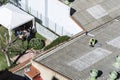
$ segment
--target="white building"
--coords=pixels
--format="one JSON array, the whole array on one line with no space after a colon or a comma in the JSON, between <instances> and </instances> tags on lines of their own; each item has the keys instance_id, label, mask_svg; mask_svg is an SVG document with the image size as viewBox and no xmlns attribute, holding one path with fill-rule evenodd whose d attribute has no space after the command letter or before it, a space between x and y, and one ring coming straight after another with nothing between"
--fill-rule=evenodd
<instances>
[{"instance_id":1,"label":"white building","mask_svg":"<svg viewBox=\"0 0 120 80\"><path fill-rule=\"evenodd\" d=\"M32 28L35 28L34 22L35 23L34 17L26 13L13 5L8 3L8 4L5 5L0 7L0 16L1 20L0 18L0 24L5 27L8 31L9 35L9 42L11 42L12 33L12 29L13 31L14 29L20 27L20 26L24 27L22 25L26 26L24 25L27 23L31 23Z\"/></svg>"},{"instance_id":2,"label":"white building","mask_svg":"<svg viewBox=\"0 0 120 80\"><path fill-rule=\"evenodd\" d=\"M51 40L54 40L58 35L60 36L65 35L72 36L79 33L83 31L83 30L80 26L79 24L78 24L71 18L70 13L71 8L67 5L58 0L18 0L15 4L24 10L35 16L38 20L36 23L36 25L38 33L42 34L42 35ZM49 33L49 31L45 29L48 29L52 31L52 32ZM40 25L41 22L43 26ZM15 2L15 0L10 0L13 1ZM53 34L54 33L56 34Z\"/></svg>"}]
</instances>

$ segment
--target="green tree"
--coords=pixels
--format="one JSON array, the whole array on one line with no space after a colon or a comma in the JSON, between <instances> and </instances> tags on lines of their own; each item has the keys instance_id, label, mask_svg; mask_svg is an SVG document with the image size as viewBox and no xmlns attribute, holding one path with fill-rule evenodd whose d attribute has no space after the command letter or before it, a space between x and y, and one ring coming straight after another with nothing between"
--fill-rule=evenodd
<instances>
[{"instance_id":1,"label":"green tree","mask_svg":"<svg viewBox=\"0 0 120 80\"><path fill-rule=\"evenodd\" d=\"M8 50L11 44L9 43L8 42L8 36L7 38L6 33L3 37L0 33L0 49L4 54L6 58L8 66L11 66L11 63L9 54Z\"/></svg>"},{"instance_id":2,"label":"green tree","mask_svg":"<svg viewBox=\"0 0 120 80\"><path fill-rule=\"evenodd\" d=\"M11 66L11 62L10 57L12 57L17 54L21 52L21 53L25 52L26 49L27 51L27 41L26 44L24 44L25 42L26 41L18 40L18 38L13 35L12 38L11 42L9 42L9 39L8 30L1 26L0 27L0 52L4 53L5 57L6 57L7 65L10 66Z\"/></svg>"}]
</instances>

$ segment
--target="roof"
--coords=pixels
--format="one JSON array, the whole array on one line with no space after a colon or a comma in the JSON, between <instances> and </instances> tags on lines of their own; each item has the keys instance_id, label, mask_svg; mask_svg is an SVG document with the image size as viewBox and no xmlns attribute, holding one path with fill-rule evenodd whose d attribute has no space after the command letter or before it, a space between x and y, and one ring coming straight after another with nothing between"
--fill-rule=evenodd
<instances>
[{"instance_id":1,"label":"roof","mask_svg":"<svg viewBox=\"0 0 120 80\"><path fill-rule=\"evenodd\" d=\"M120 53L119 48L120 50L120 44L119 46L120 40L120 32L119 34L120 28L120 23L119 19L116 19L92 31L87 35L83 35L78 37L74 39L69 42L65 43L64 45L60 46L44 55L40 57L38 57L33 61L35 61L48 67L55 71L56 71L61 74L70 78L73 80L77 80L82 79L86 80L89 78L90 74L90 70L93 69L101 70L103 74L99 78L98 80L106 80L106 78L108 78L109 73L114 70L117 71L119 70L112 65L115 63L116 56ZM98 42L95 46L96 47L90 47L88 43L88 42L91 37L90 35L93 35L96 40L97 38Z\"/></svg>"},{"instance_id":2,"label":"roof","mask_svg":"<svg viewBox=\"0 0 120 80\"><path fill-rule=\"evenodd\" d=\"M42 76L39 76L34 79L35 80L44 80L40 77Z\"/></svg>"},{"instance_id":3,"label":"roof","mask_svg":"<svg viewBox=\"0 0 120 80\"><path fill-rule=\"evenodd\" d=\"M90 1L86 0L74 0L69 6L76 10L76 12L71 16L73 17L88 31L107 22L111 20L112 20L118 16L120 16L119 11L120 13L120 7L119 3L120 5L120 0L88 0Z\"/></svg>"},{"instance_id":4,"label":"roof","mask_svg":"<svg viewBox=\"0 0 120 80\"><path fill-rule=\"evenodd\" d=\"M28 75L31 74L31 73L35 75L32 75L34 77L34 80L43 80L42 77L40 76L40 72L33 65L30 64L31 65L27 64L27 65L24 65L24 67L21 69L20 70L17 70L17 72L15 71L13 73L20 76L25 77L25 69L29 68L29 66L32 66L34 69L32 69L32 71L29 72L29 74L28 73L26 74L30 78L30 76ZM36 73L35 73L36 70ZM19 66L19 65L18 65ZM33 72L33 73L32 72ZM35 73L35 74L34 73ZM37 73L38 73L38 74ZM36 76L37 75L37 76Z\"/></svg>"},{"instance_id":5,"label":"roof","mask_svg":"<svg viewBox=\"0 0 120 80\"><path fill-rule=\"evenodd\" d=\"M35 56L37 55L37 51L35 52L34 50L34 52L31 50L27 50L26 53L28 54L24 54L22 57L21 56L17 62L19 63L23 63L31 59ZM18 57L18 55L12 58L13 61L17 59Z\"/></svg>"},{"instance_id":6,"label":"roof","mask_svg":"<svg viewBox=\"0 0 120 80\"><path fill-rule=\"evenodd\" d=\"M34 19L35 18L30 15L24 12L18 8L13 5L9 3L0 7L0 24L4 26L5 28L9 29L13 29L23 24L25 24L25 23L30 21Z\"/></svg>"},{"instance_id":7,"label":"roof","mask_svg":"<svg viewBox=\"0 0 120 80\"><path fill-rule=\"evenodd\" d=\"M31 67L25 68L24 73L26 75L31 79L35 78L37 75L40 75L40 72L33 66L29 66Z\"/></svg>"}]
</instances>

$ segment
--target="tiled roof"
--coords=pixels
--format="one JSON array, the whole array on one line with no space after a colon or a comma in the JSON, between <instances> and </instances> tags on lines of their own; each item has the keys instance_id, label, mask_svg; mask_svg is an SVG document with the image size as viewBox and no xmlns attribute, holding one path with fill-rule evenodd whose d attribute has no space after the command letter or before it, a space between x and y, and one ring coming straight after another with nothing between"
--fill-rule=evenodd
<instances>
[{"instance_id":1,"label":"tiled roof","mask_svg":"<svg viewBox=\"0 0 120 80\"><path fill-rule=\"evenodd\" d=\"M40 72L33 66L31 66L24 69L24 71L25 75L32 79L36 77L38 75L40 75Z\"/></svg>"}]
</instances>

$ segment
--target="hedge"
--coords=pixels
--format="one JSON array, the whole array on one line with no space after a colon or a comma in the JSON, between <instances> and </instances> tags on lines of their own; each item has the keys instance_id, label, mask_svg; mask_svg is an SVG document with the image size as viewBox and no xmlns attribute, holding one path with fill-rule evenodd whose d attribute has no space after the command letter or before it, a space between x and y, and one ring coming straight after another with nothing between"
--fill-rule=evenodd
<instances>
[{"instance_id":1,"label":"hedge","mask_svg":"<svg viewBox=\"0 0 120 80\"><path fill-rule=\"evenodd\" d=\"M29 44L29 48L32 48L36 50L42 49L45 45L45 44L44 40L38 39L39 38L34 38L30 40Z\"/></svg>"},{"instance_id":2,"label":"hedge","mask_svg":"<svg viewBox=\"0 0 120 80\"><path fill-rule=\"evenodd\" d=\"M47 50L61 43L70 39L70 37L66 36L61 36L56 39L50 44L45 47L44 50Z\"/></svg>"}]
</instances>

